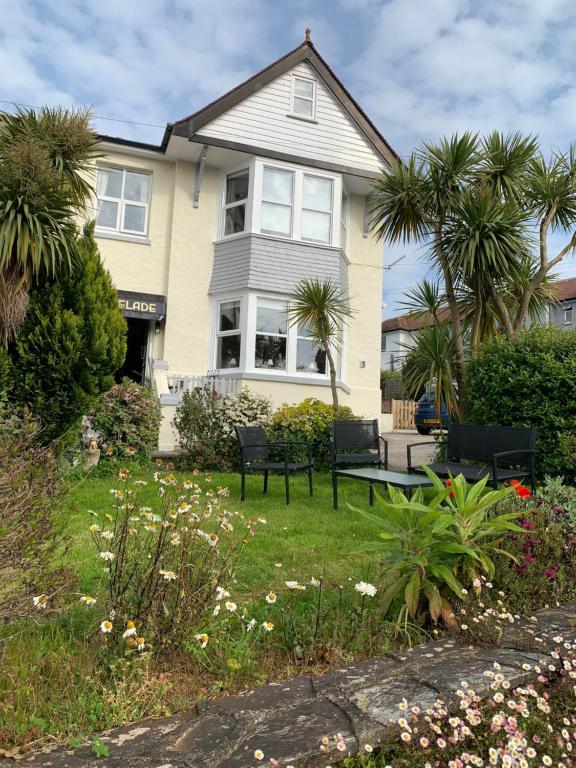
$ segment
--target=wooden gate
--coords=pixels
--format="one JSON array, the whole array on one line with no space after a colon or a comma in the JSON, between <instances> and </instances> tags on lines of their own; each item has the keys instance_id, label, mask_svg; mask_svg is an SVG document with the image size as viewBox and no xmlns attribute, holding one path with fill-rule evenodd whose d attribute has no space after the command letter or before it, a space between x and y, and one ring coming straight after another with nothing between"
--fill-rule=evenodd
<instances>
[{"instance_id":1,"label":"wooden gate","mask_svg":"<svg viewBox=\"0 0 576 768\"><path fill-rule=\"evenodd\" d=\"M415 429L414 417L415 407L415 402L411 400L392 400L391 402L393 419L393 429Z\"/></svg>"}]
</instances>

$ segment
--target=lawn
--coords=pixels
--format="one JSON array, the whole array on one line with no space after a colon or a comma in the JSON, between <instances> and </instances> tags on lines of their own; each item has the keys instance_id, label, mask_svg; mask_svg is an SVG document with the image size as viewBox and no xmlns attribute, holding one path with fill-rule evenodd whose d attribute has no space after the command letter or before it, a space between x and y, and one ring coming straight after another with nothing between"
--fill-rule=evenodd
<instances>
[{"instance_id":1,"label":"lawn","mask_svg":"<svg viewBox=\"0 0 576 768\"><path fill-rule=\"evenodd\" d=\"M259 621L268 617L264 597L271 588L281 594L280 607L272 618L279 626L252 651L247 652L246 633L223 648L215 637L209 648L219 653L219 667L186 646L171 655L153 654L137 663L111 657L99 628L106 579L88 529L91 523L114 509L111 489L119 485L116 476L91 476L72 485L63 502L61 514L67 542L58 559L78 574L78 592L69 608L58 614L40 613L27 620L0 627L0 749L26 750L50 743L76 740L122 723L188 708L199 698L229 692L270 680L340 665L359 655L376 655L387 649L387 639L378 631L382 624L363 626L362 639L357 632L362 616L350 611L344 594L351 595L354 606L362 604L353 586L358 580L377 581L377 560L358 551L363 542L375 539L378 528L347 505L368 508L368 484L352 481L339 483L340 510L333 510L330 475L315 475L315 496L310 499L305 475L291 479L292 504L284 504L283 477L271 477L267 496L262 495L262 478L255 476L247 480L247 501L240 503L240 480L237 474L213 474L213 484L230 488L225 506L266 522L257 526L256 536L248 539L235 572L234 597L261 607ZM324 579L324 621L315 652L302 657L295 654L286 621L299 621L303 632L308 631L315 618L315 591L310 585L310 579ZM157 492L155 482L138 489L138 504L152 506ZM307 591L291 593L283 582L293 580L308 583ZM99 597L96 607L86 608L77 599L84 592ZM151 479L152 471L134 470L130 480ZM297 607L290 613L290 599Z\"/></svg>"},{"instance_id":2,"label":"lawn","mask_svg":"<svg viewBox=\"0 0 576 768\"><path fill-rule=\"evenodd\" d=\"M348 506L368 509L368 484L360 481L340 481L339 486L339 510L333 510L331 479L328 474L315 475L314 497L309 498L307 477L303 475L291 478L291 504L287 506L284 501L283 477L271 477L267 495L262 494L262 478L258 476L247 477L247 500L240 502L240 475L215 473L212 477L214 485L228 486L230 493L226 506L243 512L249 516L266 520L266 524L259 527L257 536L249 542L249 551L240 564L237 574L239 588L251 592L269 588L281 575L287 579L305 579L325 577L331 580L341 580L349 577L368 579L376 567L376 560L358 552L360 544L375 537L378 528ZM87 478L71 489L63 511L67 528L74 534L74 543L66 558L68 563L74 563L81 575L83 589L90 593L94 572L94 551L87 528L93 520L89 510L103 514L111 508L111 489L116 485L113 477ZM155 496L155 489L150 486L141 490L142 503L150 502ZM135 472L134 478L147 476L141 472Z\"/></svg>"}]
</instances>

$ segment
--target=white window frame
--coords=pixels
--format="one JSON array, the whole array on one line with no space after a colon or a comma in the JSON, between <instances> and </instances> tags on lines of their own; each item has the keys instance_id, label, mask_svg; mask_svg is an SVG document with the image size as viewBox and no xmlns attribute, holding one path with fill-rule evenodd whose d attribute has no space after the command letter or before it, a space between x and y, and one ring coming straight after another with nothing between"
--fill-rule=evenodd
<instances>
[{"instance_id":1,"label":"white window frame","mask_svg":"<svg viewBox=\"0 0 576 768\"><path fill-rule=\"evenodd\" d=\"M121 194L120 198L104 195L95 195L95 209L98 213L98 205L100 200L116 203L118 206L118 212L116 227L108 227L96 223L95 232L118 233L129 235L134 237L147 238L148 234L150 207L150 203L152 195L152 172L147 170L123 166L103 165L98 165L96 169L97 173L101 171L113 171L122 172L122 179ZM148 176L148 198L146 202L127 200L124 197L126 178L126 173L134 173ZM133 230L121 226L124 220L125 206L130 205L137 207L142 207L145 209L144 230Z\"/></svg>"},{"instance_id":2,"label":"white window frame","mask_svg":"<svg viewBox=\"0 0 576 768\"><path fill-rule=\"evenodd\" d=\"M311 371L297 371L297 344L299 338L310 338L299 335L297 324L288 322L286 334L260 333L267 336L274 335L286 337L286 365L284 369L270 368L258 368L255 364L257 306L260 299L289 302L288 296L276 293L256 292L240 292L236 291L219 295L213 302L211 345L209 357L209 369L232 375L255 374L277 379L283 377L308 380L313 379L323 382L329 379L329 363L326 359L326 372L323 374ZM241 337L240 365L236 368L217 368L218 337L222 335L234 335L238 333ZM231 301L240 301L240 331L219 332L220 305ZM345 330L341 350L332 349L337 369L337 378L343 381Z\"/></svg>"},{"instance_id":3,"label":"white window frame","mask_svg":"<svg viewBox=\"0 0 576 768\"><path fill-rule=\"evenodd\" d=\"M305 336L300 333L300 327L296 323L292 326L294 338L292 368L295 375L318 377L320 379L326 379L329 375L329 363L328 358L326 355L325 368L325 373L320 373L316 371L306 371L298 370L297 365L297 351L298 341L302 340L309 341L313 339L309 336ZM334 355L334 350L332 350L332 351Z\"/></svg>"},{"instance_id":4,"label":"white window frame","mask_svg":"<svg viewBox=\"0 0 576 768\"><path fill-rule=\"evenodd\" d=\"M241 370L245 353L245 335L243 331L244 312L243 309L244 301L242 296L232 296L224 298L219 298L216 303L215 327L214 342L214 365L211 367L216 370L231 371L237 371ZM218 368L218 342L220 338L230 337L228 336L240 336L240 358L236 367ZM239 302L239 308L240 316L238 329L233 329L226 331L220 331L220 316L221 306L232 302Z\"/></svg>"},{"instance_id":5,"label":"white window frame","mask_svg":"<svg viewBox=\"0 0 576 768\"><path fill-rule=\"evenodd\" d=\"M250 231L251 222L249 218L251 214L251 195L252 163L248 163L239 168L224 174L221 211L222 209L221 228L221 236L226 239L244 235ZM248 190L246 199L241 201L235 201L231 203L226 203L226 199L227 183L229 178L237 175L241 175L244 171L248 173ZM243 231L240 232L225 234L226 217L226 212L231 208L240 206L245 204L245 226Z\"/></svg>"},{"instance_id":6,"label":"white window frame","mask_svg":"<svg viewBox=\"0 0 576 768\"><path fill-rule=\"evenodd\" d=\"M276 166L265 162L262 167L261 176L261 193L259 198L260 214L260 229L261 233L271 237L277 237L293 239L295 214L296 180L296 173L293 169ZM265 200L263 194L264 173L268 169L285 173L290 173L292 177L292 195L290 203L279 203L275 201ZM261 219L262 215L262 204L265 203L271 205L275 205L286 208L290 208L290 233L263 232Z\"/></svg>"},{"instance_id":7,"label":"white window frame","mask_svg":"<svg viewBox=\"0 0 576 768\"><path fill-rule=\"evenodd\" d=\"M290 116L307 121L311 121L316 122L317 102L317 90L318 92L317 81L313 78L307 77L296 74L292 75L291 89ZM296 81L298 80L311 83L313 87L313 92L312 97L306 97L296 94ZM311 102L312 106L312 111L310 116L296 112L294 105L295 98Z\"/></svg>"},{"instance_id":8,"label":"white window frame","mask_svg":"<svg viewBox=\"0 0 576 768\"><path fill-rule=\"evenodd\" d=\"M340 236L339 232L340 226L342 186L342 179L340 175L303 166L257 158L254 167L253 203L252 212L252 231L266 237L282 240L294 240L306 243L313 246L328 247L338 247ZM294 175L292 217L292 237L282 235L270 235L261 231L261 212L264 167L293 171ZM302 238L301 230L303 203L303 184L304 176L309 176L332 180L332 203L330 237L330 241L326 243Z\"/></svg>"},{"instance_id":9,"label":"white window frame","mask_svg":"<svg viewBox=\"0 0 576 768\"><path fill-rule=\"evenodd\" d=\"M573 325L574 310L573 305L569 305L564 307L564 325Z\"/></svg>"}]
</instances>

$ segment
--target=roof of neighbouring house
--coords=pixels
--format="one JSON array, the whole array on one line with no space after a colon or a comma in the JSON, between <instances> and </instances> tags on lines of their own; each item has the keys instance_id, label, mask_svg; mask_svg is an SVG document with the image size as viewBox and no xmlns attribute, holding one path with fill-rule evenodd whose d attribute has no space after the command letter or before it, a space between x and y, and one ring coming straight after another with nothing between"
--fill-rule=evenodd
<instances>
[{"instance_id":1,"label":"roof of neighbouring house","mask_svg":"<svg viewBox=\"0 0 576 768\"><path fill-rule=\"evenodd\" d=\"M431 318L427 315L422 315L414 313L398 316L382 321L381 329L382 333L392 332L398 330L405 330L411 332L420 330L427 325L431 325ZM448 316L448 308L442 308L439 312L440 319L443 320Z\"/></svg>"},{"instance_id":2,"label":"roof of neighbouring house","mask_svg":"<svg viewBox=\"0 0 576 768\"><path fill-rule=\"evenodd\" d=\"M557 301L563 301L576 298L576 278L569 278L568 279L557 281L554 285Z\"/></svg>"}]
</instances>

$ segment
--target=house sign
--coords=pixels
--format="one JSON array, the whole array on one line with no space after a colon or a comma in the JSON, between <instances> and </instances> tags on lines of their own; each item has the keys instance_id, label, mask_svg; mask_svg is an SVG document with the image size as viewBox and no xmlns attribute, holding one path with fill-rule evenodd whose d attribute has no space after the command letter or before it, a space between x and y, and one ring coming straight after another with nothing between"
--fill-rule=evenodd
<instances>
[{"instance_id":1,"label":"house sign","mask_svg":"<svg viewBox=\"0 0 576 768\"><path fill-rule=\"evenodd\" d=\"M152 320L160 320L164 319L166 312L166 296L118 290L119 304L125 317Z\"/></svg>"}]
</instances>

